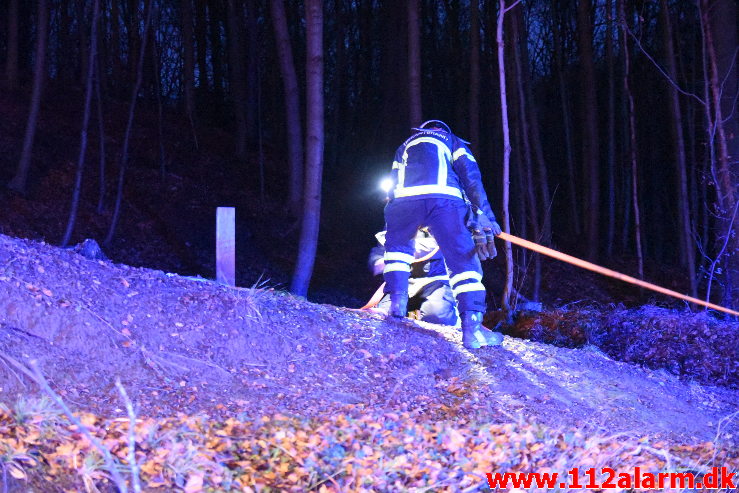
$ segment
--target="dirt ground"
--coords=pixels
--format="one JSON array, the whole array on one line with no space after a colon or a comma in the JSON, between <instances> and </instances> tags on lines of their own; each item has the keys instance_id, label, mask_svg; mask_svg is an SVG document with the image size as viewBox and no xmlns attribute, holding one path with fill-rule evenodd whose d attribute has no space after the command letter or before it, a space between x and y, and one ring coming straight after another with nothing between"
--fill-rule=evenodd
<instances>
[{"instance_id":1,"label":"dirt ground","mask_svg":"<svg viewBox=\"0 0 739 493\"><path fill-rule=\"evenodd\" d=\"M320 417L337 410L421 410L447 420L462 415L486 422L536 422L553 427L573 426L610 435L621 433L688 444L709 441L732 448L738 445L739 389L697 384L670 373L612 359L592 345L571 349L506 336L503 346L470 352L462 347L458 329L409 321L389 321L365 312L309 302L269 287L231 288L211 281L89 259L70 250L0 235L0 401L10 405L21 395L39 394L36 384L12 365L37 366L53 387L72 408L112 417L126 414L114 382L119 378L142 416L206 415L213 417L239 416L252 418L277 412L302 417Z\"/></svg>"}]
</instances>

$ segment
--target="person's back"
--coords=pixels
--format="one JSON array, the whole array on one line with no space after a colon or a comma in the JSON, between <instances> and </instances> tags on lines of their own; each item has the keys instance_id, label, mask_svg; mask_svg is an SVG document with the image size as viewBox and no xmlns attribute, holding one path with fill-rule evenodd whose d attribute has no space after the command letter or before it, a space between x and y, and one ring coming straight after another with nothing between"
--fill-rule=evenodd
<instances>
[{"instance_id":1,"label":"person's back","mask_svg":"<svg viewBox=\"0 0 739 493\"><path fill-rule=\"evenodd\" d=\"M477 214L486 218L490 230L497 234L501 233L483 187L478 166L465 142L454 136L447 125L435 119L422 124L396 151L391 176L394 185L389 194L390 199L384 210L387 228L384 276L391 301L390 314L397 317L405 317L408 300L408 284L413 258L413 239L419 227L427 226L437 241L446 260L450 278L450 284L462 316L463 342L469 348L500 344L502 336L482 327L482 315L485 309L485 289L482 283L482 268L465 220L469 208L464 199L468 198Z\"/></svg>"}]
</instances>

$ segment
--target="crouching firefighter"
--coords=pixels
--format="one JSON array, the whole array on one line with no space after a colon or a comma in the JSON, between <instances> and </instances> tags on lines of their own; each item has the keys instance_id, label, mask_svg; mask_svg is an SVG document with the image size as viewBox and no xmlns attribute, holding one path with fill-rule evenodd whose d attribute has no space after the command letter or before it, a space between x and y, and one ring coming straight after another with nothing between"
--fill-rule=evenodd
<instances>
[{"instance_id":1,"label":"crouching firefighter","mask_svg":"<svg viewBox=\"0 0 739 493\"><path fill-rule=\"evenodd\" d=\"M458 326L459 317L457 312L455 299L451 289L444 259L435 238L430 234L427 228L420 228L414 239L414 259L411 265L408 292L409 299L407 309L412 312L418 310L418 319L431 323L453 326ZM370 269L374 275L382 275L384 270L385 242L386 231L375 234L378 245L371 249L368 261ZM375 296L365 308L377 313L385 315L389 314L391 302L390 295L386 294L374 304L373 301L377 299Z\"/></svg>"},{"instance_id":2,"label":"crouching firefighter","mask_svg":"<svg viewBox=\"0 0 739 493\"><path fill-rule=\"evenodd\" d=\"M396 151L391 174L392 185L385 210L386 232L384 267L385 291L390 297L390 316L405 317L407 313L409 278L414 257L414 239L419 227L427 227L436 240L445 259L450 279L450 284L460 312L464 346L469 349L501 344L503 335L492 331L482 325L486 294L482 281L481 257L488 258L483 252L493 251L492 238L501 232L482 185L480 170L465 141L455 136L446 124L437 120L431 120L422 124ZM490 237L490 248L477 248L467 228L466 218L469 208L464 197L469 200L482 230L482 236Z\"/></svg>"}]
</instances>

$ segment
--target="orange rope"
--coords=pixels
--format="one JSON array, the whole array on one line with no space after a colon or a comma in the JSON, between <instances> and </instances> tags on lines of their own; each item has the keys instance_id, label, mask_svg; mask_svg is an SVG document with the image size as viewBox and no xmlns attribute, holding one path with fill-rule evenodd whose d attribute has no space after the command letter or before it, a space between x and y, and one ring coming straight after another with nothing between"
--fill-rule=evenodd
<instances>
[{"instance_id":1,"label":"orange rope","mask_svg":"<svg viewBox=\"0 0 739 493\"><path fill-rule=\"evenodd\" d=\"M735 316L739 316L739 312L731 309L727 308L692 297L662 287L597 265L523 239L503 232L498 235L498 238L543 254L588 270L633 284L664 294L687 301L730 314Z\"/></svg>"},{"instance_id":2,"label":"orange rope","mask_svg":"<svg viewBox=\"0 0 739 493\"><path fill-rule=\"evenodd\" d=\"M364 310L375 307L381 300L384 294L384 288L387 283L383 282L370 299L367 304L360 308L360 310ZM425 256L415 260L411 263L420 263L424 262L434 256L438 252L439 248L437 245L430 253Z\"/></svg>"}]
</instances>

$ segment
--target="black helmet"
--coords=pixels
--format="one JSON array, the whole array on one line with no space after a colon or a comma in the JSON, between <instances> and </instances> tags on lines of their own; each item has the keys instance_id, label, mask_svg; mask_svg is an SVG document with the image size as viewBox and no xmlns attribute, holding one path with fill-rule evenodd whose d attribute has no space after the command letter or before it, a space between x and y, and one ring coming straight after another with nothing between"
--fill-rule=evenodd
<instances>
[{"instance_id":1,"label":"black helmet","mask_svg":"<svg viewBox=\"0 0 739 493\"><path fill-rule=\"evenodd\" d=\"M424 130L434 128L438 128L444 130L449 133L452 133L450 128L447 124L440 120L428 120L420 125L419 127L412 129L417 131Z\"/></svg>"}]
</instances>

